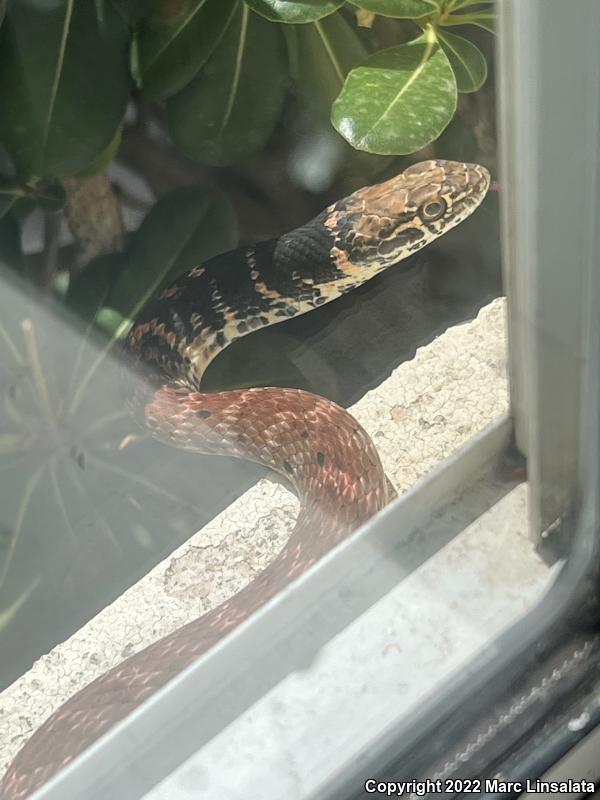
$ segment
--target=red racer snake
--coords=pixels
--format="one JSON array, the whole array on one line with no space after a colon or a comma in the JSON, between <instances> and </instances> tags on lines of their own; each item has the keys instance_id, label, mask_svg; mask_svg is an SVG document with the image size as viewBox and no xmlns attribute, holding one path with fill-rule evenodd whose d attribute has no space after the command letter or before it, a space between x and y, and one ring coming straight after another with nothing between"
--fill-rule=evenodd
<instances>
[{"instance_id":1,"label":"red racer snake","mask_svg":"<svg viewBox=\"0 0 600 800\"><path fill-rule=\"evenodd\" d=\"M127 348L136 367L148 367L148 379L129 392L128 401L136 418L157 438L169 444L206 454L232 455L258 462L283 475L301 499L301 507L295 528L285 548L256 579L226 602L123 661L70 698L31 736L0 782L0 800L20 800L32 792L136 707L387 503L387 480L372 440L350 414L329 400L299 389L258 388L203 394L199 383L210 361L233 340L260 328L309 311L344 294L439 237L466 218L480 205L490 185L487 169L477 165L438 160L418 163L383 184L363 188L327 208L312 221L277 239L217 256L178 280L142 311L128 335Z\"/></svg>"}]
</instances>

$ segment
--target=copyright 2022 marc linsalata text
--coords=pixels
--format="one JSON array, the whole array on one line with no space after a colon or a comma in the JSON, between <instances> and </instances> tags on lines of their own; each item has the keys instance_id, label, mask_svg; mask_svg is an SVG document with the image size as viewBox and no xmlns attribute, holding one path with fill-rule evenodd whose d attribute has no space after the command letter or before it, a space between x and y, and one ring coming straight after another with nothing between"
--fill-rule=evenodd
<instances>
[{"instance_id":1,"label":"copyright 2022 marc linsalata text","mask_svg":"<svg viewBox=\"0 0 600 800\"><path fill-rule=\"evenodd\" d=\"M449 794L468 793L476 794L484 792L503 793L543 792L553 794L564 794L568 793L589 794L595 792L595 785L593 781L582 779L567 779L560 781L555 781L539 779L529 779L521 781L507 781L495 777L484 779L436 779L397 781L382 781L375 779L366 780L364 786L366 793L376 796L393 797L406 796L407 798Z\"/></svg>"}]
</instances>

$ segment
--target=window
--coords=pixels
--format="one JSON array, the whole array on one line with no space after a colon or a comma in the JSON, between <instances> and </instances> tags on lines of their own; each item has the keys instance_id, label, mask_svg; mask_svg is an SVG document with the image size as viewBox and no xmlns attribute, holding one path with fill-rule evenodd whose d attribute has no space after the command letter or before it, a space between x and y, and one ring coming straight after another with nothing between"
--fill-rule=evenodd
<instances>
[{"instance_id":1,"label":"window","mask_svg":"<svg viewBox=\"0 0 600 800\"><path fill-rule=\"evenodd\" d=\"M208 368L201 388L216 392L250 386L289 386L316 391L350 409L370 435L400 496L302 572L290 557L279 591L258 609L251 591L239 595L253 613L190 665L178 638L152 671L169 673L156 692L141 690L97 742L40 789L40 798L145 797L154 800L203 796L329 798L383 796L403 780L441 780L444 795L469 793L460 780L484 781L477 792L503 792L485 779L525 780L539 778L597 724L593 703L596 605L598 442L597 204L599 59L595 45L600 8L591 0L568 9L556 0L491 4L396 0L406 19L375 14L396 2L330 3L223 2L187 3L185 12L160 3L153 12L117 0L88 7L9 5L0 40L0 59L29 76L35 97L51 99L43 142L37 141L37 108L18 126L23 109L15 100L2 126L5 160L4 260L0 309L4 531L0 543L0 629L2 681L6 687L34 659L100 614L0 695L0 756L8 763L27 734L91 677L242 590L285 545L299 508L296 499L249 461L183 452L152 440L148 429L167 439L157 418L168 411L185 433L216 410L153 385L152 371L124 372L121 339L158 289L174 315L161 329L161 307L138 324L144 359L173 369L171 333L202 331L202 350L181 351L202 363L231 339L234 325L265 327L229 345ZM369 283L281 325L266 326L250 301L264 303L263 316L291 311L285 280L320 260L324 238L344 213L368 228L368 216L339 205L301 236L301 256L289 233L356 188L394 175L428 157L486 164L498 184L471 218ZM442 128L409 158L385 156L389 131L362 112L393 118L398 137L411 110L397 100L378 110L381 87L364 92L370 68L391 72L389 46L397 59L417 58L408 87L430 68L434 87L446 86L427 124ZM438 196L420 205L410 225L431 231L448 202ZM203 285L200 314L177 278L190 271ZM26 40L39 25L59 44L60 58ZM335 282L353 279L352 240L336 263ZM120 131L94 165L82 164L104 133ZM72 137L66 147L50 118L73 113ZM444 69L462 90L459 112L452 118ZM135 427L126 398L144 398L146 427ZM458 39L442 13L474 15ZM75 79L97 75L105 64L93 103ZM334 130L301 93L307 92L332 111ZM500 167L494 144L495 96L498 100ZM331 452L314 447L315 466L324 467ZM247 444L238 428L226 455ZM487 30L494 8L498 53ZM55 63L54 83L38 64ZM314 271L304 285L321 285Z\"/></svg>"}]
</instances>

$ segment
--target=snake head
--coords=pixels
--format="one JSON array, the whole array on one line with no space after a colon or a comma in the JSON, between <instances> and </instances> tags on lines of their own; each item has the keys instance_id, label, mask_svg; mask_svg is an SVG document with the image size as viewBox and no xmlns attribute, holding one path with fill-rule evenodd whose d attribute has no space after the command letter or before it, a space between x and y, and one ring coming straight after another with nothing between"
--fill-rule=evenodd
<instances>
[{"instance_id":1,"label":"snake head","mask_svg":"<svg viewBox=\"0 0 600 800\"><path fill-rule=\"evenodd\" d=\"M382 269L408 256L442 235L468 217L480 204L486 195L490 182L489 171L481 165L444 160L429 160L412 165L398 175L382 183L361 189L328 209L329 215L325 223L335 237L333 254L341 268L368 266Z\"/></svg>"}]
</instances>

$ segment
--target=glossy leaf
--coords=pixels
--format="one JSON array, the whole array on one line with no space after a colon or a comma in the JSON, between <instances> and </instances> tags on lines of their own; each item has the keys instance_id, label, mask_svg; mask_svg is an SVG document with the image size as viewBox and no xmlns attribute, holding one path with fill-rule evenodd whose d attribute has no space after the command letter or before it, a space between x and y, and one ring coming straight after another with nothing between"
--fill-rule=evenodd
<instances>
[{"instance_id":1,"label":"glossy leaf","mask_svg":"<svg viewBox=\"0 0 600 800\"><path fill-rule=\"evenodd\" d=\"M0 220L11 210L17 199L24 196L24 190L20 185L4 179L0 178Z\"/></svg>"},{"instance_id":2,"label":"glossy leaf","mask_svg":"<svg viewBox=\"0 0 600 800\"><path fill-rule=\"evenodd\" d=\"M16 182L0 179L0 219L9 211L16 212L18 206L26 206L23 210L24 215L29 214L37 204L42 210L53 212L62 209L66 201L66 194L62 186L57 181L42 181L34 185L26 185Z\"/></svg>"},{"instance_id":3,"label":"glossy leaf","mask_svg":"<svg viewBox=\"0 0 600 800\"><path fill-rule=\"evenodd\" d=\"M106 301L118 273L125 267L123 253L100 256L92 260L83 271L71 277L65 299L68 306L89 323L93 321L97 313Z\"/></svg>"},{"instance_id":4,"label":"glossy leaf","mask_svg":"<svg viewBox=\"0 0 600 800\"><path fill-rule=\"evenodd\" d=\"M131 24L136 23L142 16L148 7L148 0L109 0L115 7L122 16L124 20Z\"/></svg>"},{"instance_id":5,"label":"glossy leaf","mask_svg":"<svg viewBox=\"0 0 600 800\"><path fill-rule=\"evenodd\" d=\"M160 0L153 4L151 12L141 20L135 39L136 67L137 79L146 95L162 101L184 88L197 74L220 41L240 0L184 0L175 4L170 0Z\"/></svg>"},{"instance_id":6,"label":"glossy leaf","mask_svg":"<svg viewBox=\"0 0 600 800\"><path fill-rule=\"evenodd\" d=\"M221 42L199 75L180 93L169 100L166 107L168 126L175 142L196 159L205 163L220 165L236 162L258 151L266 144L281 113L286 87L286 56L284 40L278 27L251 13L248 7L242 4L234 16Z\"/></svg>"},{"instance_id":7,"label":"glossy leaf","mask_svg":"<svg viewBox=\"0 0 600 800\"><path fill-rule=\"evenodd\" d=\"M128 29L123 19L110 3L104 4L102 15L96 15L96 3L61 0L43 4L35 0L20 0L9 6L0 34L0 137L13 159L19 173L25 177L61 176L77 172L89 165L109 144L122 120L129 92L128 63Z\"/></svg>"},{"instance_id":8,"label":"glossy leaf","mask_svg":"<svg viewBox=\"0 0 600 800\"><path fill-rule=\"evenodd\" d=\"M31 196L44 211L51 212L55 212L60 210L65 206L67 199L66 192L63 186L59 182L45 181L31 189Z\"/></svg>"},{"instance_id":9,"label":"glossy leaf","mask_svg":"<svg viewBox=\"0 0 600 800\"><path fill-rule=\"evenodd\" d=\"M475 91L483 85L487 77L487 63L484 56L476 45L462 37L443 30L438 30L437 35L439 42L447 56L455 75L458 91L466 93Z\"/></svg>"},{"instance_id":10,"label":"glossy leaf","mask_svg":"<svg viewBox=\"0 0 600 800\"><path fill-rule=\"evenodd\" d=\"M297 26L287 25L281 27L286 46L288 62L288 67L290 78L294 81L298 81L299 67L299 52L298 31L302 31L304 26Z\"/></svg>"},{"instance_id":11,"label":"glossy leaf","mask_svg":"<svg viewBox=\"0 0 600 800\"><path fill-rule=\"evenodd\" d=\"M298 52L296 75L298 89L303 98L319 115L329 119L332 104L342 89L347 73L355 66L367 58L368 52L353 29L340 14L334 14L322 20L295 28L292 32L296 34Z\"/></svg>"},{"instance_id":12,"label":"glossy leaf","mask_svg":"<svg viewBox=\"0 0 600 800\"><path fill-rule=\"evenodd\" d=\"M0 263L9 265L14 268L18 269L22 268L23 258L21 247L21 237L20 226L12 214L5 214L0 219Z\"/></svg>"},{"instance_id":13,"label":"glossy leaf","mask_svg":"<svg viewBox=\"0 0 600 800\"><path fill-rule=\"evenodd\" d=\"M443 27L470 25L479 27L491 33L495 33L495 15L490 12L480 12L469 14L454 14L444 20Z\"/></svg>"},{"instance_id":14,"label":"glossy leaf","mask_svg":"<svg viewBox=\"0 0 600 800\"><path fill-rule=\"evenodd\" d=\"M282 27L288 50L290 76L294 82L294 90L300 106L297 122L292 123L301 134L291 156L289 170L293 180L310 191L327 191L338 177L344 176L351 186L369 183L373 175L384 171L388 159L356 150L338 135L331 125L331 104L343 85L344 77L353 64L365 59L367 53L352 27L341 14L334 14L319 22L305 25L287 25Z\"/></svg>"},{"instance_id":15,"label":"glossy leaf","mask_svg":"<svg viewBox=\"0 0 600 800\"><path fill-rule=\"evenodd\" d=\"M10 211L21 224L35 209L36 204L33 198L29 195L24 194L17 197L10 207ZM2 215L2 199L0 195L0 218Z\"/></svg>"},{"instance_id":16,"label":"glossy leaf","mask_svg":"<svg viewBox=\"0 0 600 800\"><path fill-rule=\"evenodd\" d=\"M123 337L130 327L131 321L129 317L121 314L112 308L104 307L97 312L95 319L95 326L110 338L113 342Z\"/></svg>"},{"instance_id":17,"label":"glossy leaf","mask_svg":"<svg viewBox=\"0 0 600 800\"><path fill-rule=\"evenodd\" d=\"M106 305L127 317L132 318L155 292L195 266L217 254L233 248L237 242L237 226L235 214L227 199L216 191L196 186L178 188L162 198L150 211L131 239L125 254L124 266L109 295Z\"/></svg>"},{"instance_id":18,"label":"glossy leaf","mask_svg":"<svg viewBox=\"0 0 600 800\"><path fill-rule=\"evenodd\" d=\"M451 11L454 12L460 9L468 7L477 6L493 5L497 0L455 0L452 3ZM478 8L473 11L478 11Z\"/></svg>"},{"instance_id":19,"label":"glossy leaf","mask_svg":"<svg viewBox=\"0 0 600 800\"><path fill-rule=\"evenodd\" d=\"M290 23L294 24L312 22L333 13L344 4L345 0L244 0L252 10L271 21L283 23Z\"/></svg>"},{"instance_id":20,"label":"glossy leaf","mask_svg":"<svg viewBox=\"0 0 600 800\"><path fill-rule=\"evenodd\" d=\"M233 248L237 242L237 220L227 198L217 191L195 186L177 188L162 198L150 211L129 242L128 248L122 256L122 266L107 296L106 303L96 314L95 323L110 336L102 350L87 364L83 375L79 377L70 404L71 411L75 411L81 404L91 383L104 363L106 355L126 334L133 319L160 288L170 284L180 275L217 254Z\"/></svg>"},{"instance_id":21,"label":"glossy leaf","mask_svg":"<svg viewBox=\"0 0 600 800\"><path fill-rule=\"evenodd\" d=\"M422 17L438 10L437 4L432 0L349 0L352 4L365 10L373 12L382 16L413 19Z\"/></svg>"},{"instance_id":22,"label":"glossy leaf","mask_svg":"<svg viewBox=\"0 0 600 800\"><path fill-rule=\"evenodd\" d=\"M332 108L332 121L337 130L356 148L382 154L408 154L418 150L437 138L451 120L456 108L457 90L453 72L445 53L436 43L430 33L427 41L424 36L408 44L390 48L377 53L349 73L342 92Z\"/></svg>"},{"instance_id":23,"label":"glossy leaf","mask_svg":"<svg viewBox=\"0 0 600 800\"><path fill-rule=\"evenodd\" d=\"M83 170L77 174L77 177L87 177L95 175L105 170L116 155L121 143L122 133L122 126L118 126L112 139L106 148L100 153L96 159Z\"/></svg>"},{"instance_id":24,"label":"glossy leaf","mask_svg":"<svg viewBox=\"0 0 600 800\"><path fill-rule=\"evenodd\" d=\"M0 26L1 26L5 16L6 12L7 4L7 0L0 0Z\"/></svg>"}]
</instances>

